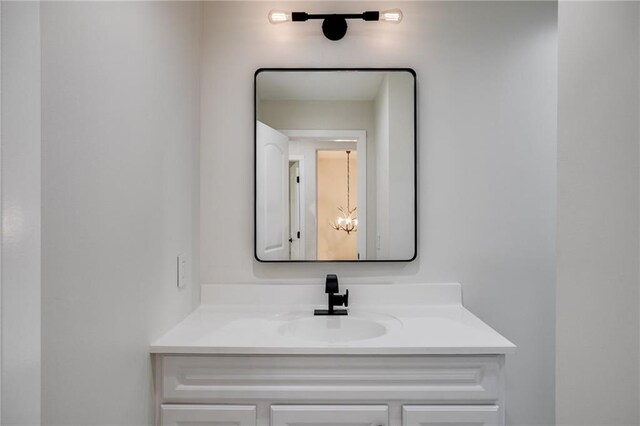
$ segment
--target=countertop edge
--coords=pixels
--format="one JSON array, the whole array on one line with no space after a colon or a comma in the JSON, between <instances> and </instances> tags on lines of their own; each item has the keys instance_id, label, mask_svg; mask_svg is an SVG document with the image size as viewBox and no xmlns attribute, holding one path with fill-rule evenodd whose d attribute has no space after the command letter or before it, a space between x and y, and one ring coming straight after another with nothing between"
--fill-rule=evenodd
<instances>
[{"instance_id":1,"label":"countertop edge","mask_svg":"<svg viewBox=\"0 0 640 426\"><path fill-rule=\"evenodd\" d=\"M346 355L392 356L411 355L447 355L451 356L460 355L507 355L516 353L516 346L491 347L447 348L426 348L422 347L414 348L298 348L255 348L212 347L158 346L151 346L150 353L154 355L278 355L282 356L291 355L331 355L335 356Z\"/></svg>"}]
</instances>

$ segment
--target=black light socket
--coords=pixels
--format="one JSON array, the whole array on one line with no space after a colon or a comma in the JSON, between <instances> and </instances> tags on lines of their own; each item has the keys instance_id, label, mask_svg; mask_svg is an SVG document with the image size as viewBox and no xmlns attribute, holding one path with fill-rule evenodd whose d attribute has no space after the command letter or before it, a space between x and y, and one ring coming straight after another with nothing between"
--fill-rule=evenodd
<instances>
[{"instance_id":1,"label":"black light socket","mask_svg":"<svg viewBox=\"0 0 640 426\"><path fill-rule=\"evenodd\" d=\"M291 14L291 18L292 22L304 22L308 20L309 18L309 14L305 12L292 12Z\"/></svg>"},{"instance_id":2,"label":"black light socket","mask_svg":"<svg viewBox=\"0 0 640 426\"><path fill-rule=\"evenodd\" d=\"M378 11L367 11L362 14L363 18L361 18L365 21L377 21L379 20L380 12Z\"/></svg>"}]
</instances>

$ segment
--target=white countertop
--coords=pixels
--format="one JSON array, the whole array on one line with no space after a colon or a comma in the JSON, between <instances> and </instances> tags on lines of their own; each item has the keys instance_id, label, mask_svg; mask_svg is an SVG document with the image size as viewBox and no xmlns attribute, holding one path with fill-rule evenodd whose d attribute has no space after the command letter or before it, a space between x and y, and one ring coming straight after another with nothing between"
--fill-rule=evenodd
<instances>
[{"instance_id":1,"label":"white countertop","mask_svg":"<svg viewBox=\"0 0 640 426\"><path fill-rule=\"evenodd\" d=\"M203 304L184 320L170 330L151 345L151 353L174 354L363 354L373 355L448 354L506 354L515 352L515 345L502 336L466 309L461 302L461 286L457 284L341 285L341 290L350 289L349 317L313 317L313 308L326 308L326 303L309 303L324 300L323 286L313 285L253 285L230 284L203 287L202 298ZM340 329L358 322L372 321L387 330L385 335L357 340L332 339L316 340L290 333L296 331L295 320L310 321L321 321L331 330Z\"/></svg>"}]
</instances>

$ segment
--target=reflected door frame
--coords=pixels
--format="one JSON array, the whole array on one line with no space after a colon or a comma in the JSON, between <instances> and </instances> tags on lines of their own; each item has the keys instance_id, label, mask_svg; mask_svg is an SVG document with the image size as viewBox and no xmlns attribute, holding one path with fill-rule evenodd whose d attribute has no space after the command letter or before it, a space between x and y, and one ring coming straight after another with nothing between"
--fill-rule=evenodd
<instances>
[{"instance_id":1,"label":"reflected door frame","mask_svg":"<svg viewBox=\"0 0 640 426\"><path fill-rule=\"evenodd\" d=\"M356 143L357 159L357 174L358 188L357 205L360 213L362 211L360 206L365 206L364 213L362 216L358 213L357 249L359 254L359 258L364 260L368 259L367 254L367 197L367 143L366 130L304 130L278 129L278 131L288 136L290 141L317 141L325 140L329 143L336 143L348 141Z\"/></svg>"},{"instance_id":2,"label":"reflected door frame","mask_svg":"<svg viewBox=\"0 0 640 426\"><path fill-rule=\"evenodd\" d=\"M296 187L298 191L298 230L300 234L298 238L298 244L297 248L298 252L298 258L293 260L305 260L305 248L306 240L305 215L303 209L299 206L304 205L304 200L306 200L304 185L301 185L299 179L296 183ZM305 158L303 155L289 154L289 162L298 162L298 176L304 176L305 169L304 166ZM292 229L290 229L291 238L294 238Z\"/></svg>"}]
</instances>

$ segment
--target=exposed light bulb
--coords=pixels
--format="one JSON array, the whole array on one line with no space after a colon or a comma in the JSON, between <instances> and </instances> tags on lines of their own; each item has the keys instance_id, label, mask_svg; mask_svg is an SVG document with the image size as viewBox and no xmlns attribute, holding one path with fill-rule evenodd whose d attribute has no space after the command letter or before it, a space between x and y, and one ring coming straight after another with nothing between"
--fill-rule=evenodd
<instances>
[{"instance_id":1,"label":"exposed light bulb","mask_svg":"<svg viewBox=\"0 0 640 426\"><path fill-rule=\"evenodd\" d=\"M340 213L336 218L334 222L330 222L330 226L336 230L341 231L345 231L348 235L352 232L356 232L358 227L358 221L355 216L356 210L355 206L352 210L346 210L340 206L338 209Z\"/></svg>"},{"instance_id":2,"label":"exposed light bulb","mask_svg":"<svg viewBox=\"0 0 640 426\"><path fill-rule=\"evenodd\" d=\"M272 24L277 24L286 22L291 21L291 13L285 11L279 10L271 10L268 15L269 22Z\"/></svg>"},{"instance_id":3,"label":"exposed light bulb","mask_svg":"<svg viewBox=\"0 0 640 426\"><path fill-rule=\"evenodd\" d=\"M380 12L379 20L394 23L398 23L402 21L403 15L401 10L399 9L392 9L386 11Z\"/></svg>"}]
</instances>

